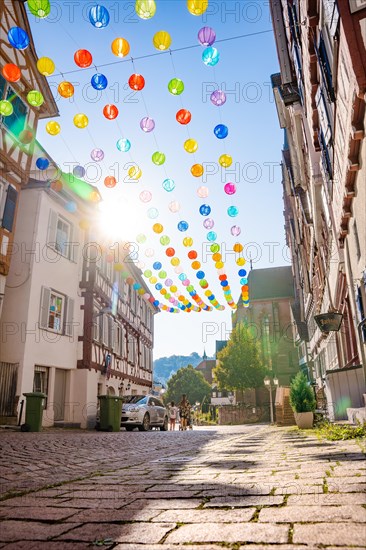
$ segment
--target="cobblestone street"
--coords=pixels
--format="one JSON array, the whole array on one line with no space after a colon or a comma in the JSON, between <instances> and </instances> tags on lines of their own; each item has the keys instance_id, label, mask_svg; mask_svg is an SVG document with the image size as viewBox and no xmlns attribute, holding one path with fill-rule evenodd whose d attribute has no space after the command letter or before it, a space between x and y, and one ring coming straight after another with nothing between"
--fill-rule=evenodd
<instances>
[{"instance_id":1,"label":"cobblestone street","mask_svg":"<svg viewBox=\"0 0 366 550\"><path fill-rule=\"evenodd\" d=\"M197 428L190 432L102 433L56 430L34 433L0 432L1 457L0 548L36 550L85 549L99 546L129 550L140 548L156 549L215 550L221 548L275 549L284 550L299 548L366 548L366 463L360 444L353 441L337 442L321 442L313 436L306 436L293 429L256 425L248 426Z\"/></svg>"}]
</instances>

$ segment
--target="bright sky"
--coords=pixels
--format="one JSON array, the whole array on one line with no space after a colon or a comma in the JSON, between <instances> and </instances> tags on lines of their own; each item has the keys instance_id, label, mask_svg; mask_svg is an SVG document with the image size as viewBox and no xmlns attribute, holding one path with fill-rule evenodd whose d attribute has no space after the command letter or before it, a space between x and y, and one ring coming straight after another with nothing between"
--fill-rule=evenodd
<instances>
[{"instance_id":1,"label":"bright sky","mask_svg":"<svg viewBox=\"0 0 366 550\"><path fill-rule=\"evenodd\" d=\"M53 0L50 17L40 20L29 14L38 57L47 56L54 60L57 71L48 79L60 110L61 134L52 137L45 131L46 121L40 121L37 138L64 170L76 163L87 168L86 180L99 187L103 197L105 226L119 237L131 241L145 269L151 269L154 262L159 261L180 292L187 296L159 240L161 236L151 230L156 221L165 226L162 235L169 236L183 269L201 297L205 297L182 242L184 237L191 237L210 288L226 311L173 314L162 312L155 317L155 358L175 354L202 353L204 348L209 356L214 353L216 339L226 339L231 328L231 308L227 306L212 258L207 253L207 234L199 208L203 204L209 205L218 243L221 244L225 269L235 302L240 296L240 279L232 248L235 241L244 244L244 257L252 256L254 269L289 264L285 245L280 163L283 136L279 126L270 83L270 74L279 71L273 35L272 30L267 2L210 1L207 13L197 18L188 12L185 0L156 0L157 10L153 18L143 21L134 12L135 1L101 1L110 12L110 24L104 29L93 28L87 16L93 2L67 2ZM198 44L197 33L204 26L215 28L220 59L215 67L206 66L202 61L203 47ZM158 53L152 43L153 34L161 30L168 31L172 38L171 53ZM113 55L110 44L116 37L123 37L129 42L131 49L126 62ZM77 49L87 49L93 54L93 67L80 70L73 60ZM89 83L94 72L104 73L108 80L107 90L96 92ZM63 80L70 80L75 87L75 95L69 99L60 98L56 87ZM146 83L142 92L132 92L127 83L132 73L142 73ZM170 95L167 84L175 76L184 81L185 89L180 96ZM218 108L210 102L210 94L216 88L227 93L226 104ZM182 107L192 112L192 121L186 127L177 123L175 115ZM120 109L117 119L109 121L103 115L103 107L110 102ZM80 130L73 125L73 116L82 112L90 118L88 127ZM126 173L133 162L143 170L139 182L131 181ZM140 127L140 120L147 116L155 120L155 131L146 134ZM212 129L219 124L225 124L229 130L227 139L217 139ZM189 137L198 141L198 151L194 154L187 153L182 146ZM217 161L225 152L233 157L233 165L225 171ZM119 152L115 143L122 137L131 141L130 153ZM166 154L165 165L155 166L150 157L157 150ZM204 164L205 172L201 178L192 177L190 167L197 163ZM89 156L94 147L105 152L104 160L96 164ZM106 189L103 178L113 174L119 182L114 189ZM224 193L224 185L229 181L236 183L236 193L230 197ZM174 180L175 188L171 193L163 190L162 183L167 177ZM143 204L139 196L144 189L152 193L152 201ZM182 234L176 227L182 219L189 223L189 230ZM202 199L196 194L200 186L208 187L209 197ZM240 212L236 218L228 217L227 208L236 205ZM180 211L173 214L168 208L172 201L179 201ZM148 208L156 208L160 214L155 220L147 216ZM242 228L239 238L230 235L233 224ZM135 237L141 233L146 236L145 244L138 244ZM149 284L154 295L167 305L153 285ZM153 250L153 257L145 257L146 248Z\"/></svg>"}]
</instances>

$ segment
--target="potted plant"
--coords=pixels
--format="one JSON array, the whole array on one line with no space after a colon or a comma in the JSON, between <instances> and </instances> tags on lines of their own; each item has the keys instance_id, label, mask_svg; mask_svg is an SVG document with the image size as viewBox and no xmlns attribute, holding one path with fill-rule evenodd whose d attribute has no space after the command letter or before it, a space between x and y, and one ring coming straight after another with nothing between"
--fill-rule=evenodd
<instances>
[{"instance_id":1,"label":"potted plant","mask_svg":"<svg viewBox=\"0 0 366 550\"><path fill-rule=\"evenodd\" d=\"M300 371L292 381L290 388L290 395L289 397L291 406L294 412L294 415L297 426L302 429L308 429L313 427L314 412L316 407L316 402L313 390L308 383L307 377Z\"/></svg>"}]
</instances>

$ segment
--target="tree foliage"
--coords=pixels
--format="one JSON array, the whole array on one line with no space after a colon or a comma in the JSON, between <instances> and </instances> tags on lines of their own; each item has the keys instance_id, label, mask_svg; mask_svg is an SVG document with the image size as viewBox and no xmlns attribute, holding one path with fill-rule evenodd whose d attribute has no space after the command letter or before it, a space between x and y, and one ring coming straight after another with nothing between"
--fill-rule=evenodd
<instances>
[{"instance_id":1,"label":"tree foliage","mask_svg":"<svg viewBox=\"0 0 366 550\"><path fill-rule=\"evenodd\" d=\"M165 393L164 400L167 403L173 401L178 404L181 400L182 394L186 394L188 399L191 404L198 402L202 403L204 398L209 399L211 394L211 386L205 379L202 373L196 370L191 364L186 367L181 368L168 380L167 387L167 392Z\"/></svg>"},{"instance_id":2,"label":"tree foliage","mask_svg":"<svg viewBox=\"0 0 366 550\"><path fill-rule=\"evenodd\" d=\"M261 362L260 355L259 345L249 328L242 323L238 323L232 332L226 347L221 350L217 356L218 361L217 365L213 371L214 378L220 389L235 390L244 390L250 388L255 388L263 386L263 382L265 377L268 372Z\"/></svg>"},{"instance_id":3,"label":"tree foliage","mask_svg":"<svg viewBox=\"0 0 366 550\"><path fill-rule=\"evenodd\" d=\"M316 402L313 389L309 385L307 378L304 373L298 371L298 373L291 383L290 392L289 398L292 409L297 413L314 411L316 407Z\"/></svg>"}]
</instances>

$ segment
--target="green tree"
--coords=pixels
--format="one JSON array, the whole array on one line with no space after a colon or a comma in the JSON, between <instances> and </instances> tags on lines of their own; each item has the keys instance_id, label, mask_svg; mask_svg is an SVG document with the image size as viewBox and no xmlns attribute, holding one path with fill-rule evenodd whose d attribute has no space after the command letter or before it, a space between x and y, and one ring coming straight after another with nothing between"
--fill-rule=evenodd
<instances>
[{"instance_id":1,"label":"green tree","mask_svg":"<svg viewBox=\"0 0 366 550\"><path fill-rule=\"evenodd\" d=\"M172 401L179 403L183 394L186 394L188 399L191 404L198 402L202 403L204 398L209 399L211 392L211 385L206 381L201 372L197 371L191 364L186 367L180 368L168 381L167 386L167 390L164 397L164 401L168 403Z\"/></svg>"},{"instance_id":2,"label":"green tree","mask_svg":"<svg viewBox=\"0 0 366 550\"><path fill-rule=\"evenodd\" d=\"M234 390L238 390L242 391L249 388L255 388L263 386L263 382L265 377L268 372L261 361L260 348L258 343L248 327L239 322L233 330L226 347L221 350L217 356L218 361L216 366L213 371L214 378L220 389Z\"/></svg>"}]
</instances>

